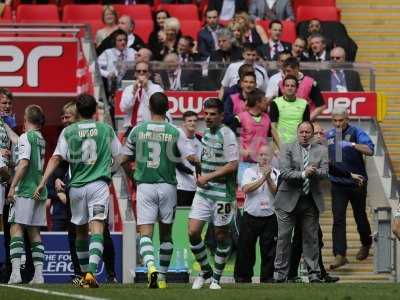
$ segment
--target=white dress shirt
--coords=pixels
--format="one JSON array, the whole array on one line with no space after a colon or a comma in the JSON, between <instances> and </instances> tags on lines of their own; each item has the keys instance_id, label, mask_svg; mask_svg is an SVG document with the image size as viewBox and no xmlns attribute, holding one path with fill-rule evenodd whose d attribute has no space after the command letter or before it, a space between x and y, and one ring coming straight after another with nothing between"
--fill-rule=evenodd
<instances>
[{"instance_id":1,"label":"white dress shirt","mask_svg":"<svg viewBox=\"0 0 400 300\"><path fill-rule=\"evenodd\" d=\"M111 48L106 50L98 57L98 61L100 72L102 77L107 77L111 74L118 75L117 62L121 61L125 62L130 61L134 61L136 52L133 48L125 48L122 52L122 57L121 55L121 51L115 48Z\"/></svg>"},{"instance_id":2,"label":"white dress shirt","mask_svg":"<svg viewBox=\"0 0 400 300\"><path fill-rule=\"evenodd\" d=\"M240 61L240 62L231 63L228 67L225 73L224 77L221 82L221 85L225 88L230 87L238 83L239 77L239 68L245 63L244 61ZM257 88L258 88L264 91L266 90L268 83L268 75L264 67L260 66L261 65L254 64L255 74L256 74Z\"/></svg>"},{"instance_id":3,"label":"white dress shirt","mask_svg":"<svg viewBox=\"0 0 400 300\"><path fill-rule=\"evenodd\" d=\"M148 81L147 87L143 92L141 102L138 109L137 124L143 121L147 121L151 120L151 115L149 107L149 100L152 95L157 92L165 92L161 86L150 81ZM120 104L121 111L125 113L124 120L124 127L126 128L131 126L132 111L136 98L133 92L133 84L126 87L123 92ZM168 111L167 117L171 123L172 117Z\"/></svg>"},{"instance_id":4,"label":"white dress shirt","mask_svg":"<svg viewBox=\"0 0 400 300\"><path fill-rule=\"evenodd\" d=\"M266 97L270 98L274 98L278 96L279 94L279 83L283 80L284 76L283 72L281 71L279 71L279 72L275 74L269 79L266 92Z\"/></svg>"}]
</instances>

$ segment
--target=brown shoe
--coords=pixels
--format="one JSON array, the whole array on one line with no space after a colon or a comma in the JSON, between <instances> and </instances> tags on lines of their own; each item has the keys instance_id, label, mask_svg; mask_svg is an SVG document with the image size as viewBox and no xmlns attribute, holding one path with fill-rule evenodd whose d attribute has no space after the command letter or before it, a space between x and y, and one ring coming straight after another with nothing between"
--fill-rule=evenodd
<instances>
[{"instance_id":1,"label":"brown shoe","mask_svg":"<svg viewBox=\"0 0 400 300\"><path fill-rule=\"evenodd\" d=\"M368 246L361 246L360 249L357 254L356 257L357 260L365 260L369 255L369 251L371 247L370 245Z\"/></svg>"},{"instance_id":2,"label":"brown shoe","mask_svg":"<svg viewBox=\"0 0 400 300\"><path fill-rule=\"evenodd\" d=\"M337 255L336 254L333 264L330 265L330 269L332 270L340 267L348 263L348 261L346 257L345 256Z\"/></svg>"}]
</instances>

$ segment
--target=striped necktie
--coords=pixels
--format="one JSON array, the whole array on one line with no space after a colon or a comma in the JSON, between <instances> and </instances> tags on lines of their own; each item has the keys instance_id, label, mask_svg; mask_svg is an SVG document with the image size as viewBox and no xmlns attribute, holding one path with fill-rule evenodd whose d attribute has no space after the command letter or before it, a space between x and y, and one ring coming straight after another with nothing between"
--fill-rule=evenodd
<instances>
[{"instance_id":1,"label":"striped necktie","mask_svg":"<svg viewBox=\"0 0 400 300\"><path fill-rule=\"evenodd\" d=\"M310 191L310 183L309 178L306 177L303 182L303 185L302 190L304 195L308 195ZM303 161L304 168L305 170L309 163L309 153L308 149L304 148L302 149L303 153Z\"/></svg>"}]
</instances>

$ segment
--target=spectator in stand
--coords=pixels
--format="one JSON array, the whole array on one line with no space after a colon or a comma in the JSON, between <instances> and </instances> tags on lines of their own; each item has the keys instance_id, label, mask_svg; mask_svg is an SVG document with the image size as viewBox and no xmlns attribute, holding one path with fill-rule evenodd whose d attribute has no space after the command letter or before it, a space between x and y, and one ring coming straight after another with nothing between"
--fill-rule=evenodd
<instances>
[{"instance_id":1,"label":"spectator in stand","mask_svg":"<svg viewBox=\"0 0 400 300\"><path fill-rule=\"evenodd\" d=\"M364 156L373 156L374 152L374 145L370 138L365 131L360 128L350 125L348 113L346 108L339 107L333 109L332 116L332 122L334 127L327 133L326 138L328 142L329 158L330 163L337 169L346 172L355 173L360 175L365 179L360 183L355 182L353 178L348 178L341 176L330 176L332 201L333 223L332 236L333 234L333 252L335 259L330 268L335 269L348 263L346 256L347 245L346 240L346 214L347 206L350 200L362 246L356 256L357 260L363 260L367 258L372 244L371 229L366 212L367 183L368 179L364 160Z\"/></svg>"},{"instance_id":2,"label":"spectator in stand","mask_svg":"<svg viewBox=\"0 0 400 300\"><path fill-rule=\"evenodd\" d=\"M330 53L331 62L334 63L332 70L322 70L317 73L319 85L322 91L328 91L342 92L353 91L362 91L364 90L361 82L359 73L356 71L348 68L351 68L351 64L347 65L348 69L342 69L342 67L346 68L345 62L346 56L345 50L341 47L335 47Z\"/></svg>"},{"instance_id":3,"label":"spectator in stand","mask_svg":"<svg viewBox=\"0 0 400 300\"><path fill-rule=\"evenodd\" d=\"M224 77L221 82L221 87L219 93L219 98L222 99L225 89L230 87L234 85L238 82L239 76L238 71L240 67L244 64L249 64L253 66L255 70L256 80L258 88L265 91L267 87L268 81L268 75L264 67L260 66L256 62L258 58L256 47L252 44L248 43L243 46L243 60L235 63L230 64L227 69Z\"/></svg>"},{"instance_id":4,"label":"spectator in stand","mask_svg":"<svg viewBox=\"0 0 400 300\"><path fill-rule=\"evenodd\" d=\"M309 105L305 99L299 98L296 95L299 84L297 77L288 74L283 80L283 96L274 99L270 105L269 115L272 123L271 124L274 129L278 132L279 139L278 143L279 145L293 143L296 139L297 127L302 122L310 120L310 110Z\"/></svg>"},{"instance_id":5,"label":"spectator in stand","mask_svg":"<svg viewBox=\"0 0 400 300\"><path fill-rule=\"evenodd\" d=\"M299 85L296 93L296 97L301 98L307 100L310 108L310 116L311 120L313 120L322 113L325 107L325 103L320 90L318 86L316 81L312 78L303 74L299 70L299 63L296 58L290 57L284 62L283 66L283 70L285 77L289 75L296 77L298 81ZM279 84L278 95L284 95L284 88L282 80ZM275 95L277 88L272 86L272 90L267 91L268 96Z\"/></svg>"},{"instance_id":6,"label":"spectator in stand","mask_svg":"<svg viewBox=\"0 0 400 300\"><path fill-rule=\"evenodd\" d=\"M267 42L268 41L268 37L264 29L261 25L257 25L251 18L247 12L242 11L235 14L234 21L235 22L239 23L243 28L244 36L244 42L248 43L252 43L257 47L263 43Z\"/></svg>"},{"instance_id":7,"label":"spectator in stand","mask_svg":"<svg viewBox=\"0 0 400 300\"><path fill-rule=\"evenodd\" d=\"M176 168L177 190L177 206L183 206L190 207L192 203L197 187L196 180L196 167L184 158L182 164L177 164ZM183 134L183 137L187 138L197 158L200 159L202 150L202 146L200 138L196 135L198 116L194 111L189 110L184 112L182 117L183 121L180 130Z\"/></svg>"},{"instance_id":8,"label":"spectator in stand","mask_svg":"<svg viewBox=\"0 0 400 300\"><path fill-rule=\"evenodd\" d=\"M297 37L293 43L291 47L291 53L293 57L296 57L299 62L303 62L308 61L309 57L309 54L306 52L305 51L307 48L307 41L304 39L300 37Z\"/></svg>"},{"instance_id":9,"label":"spectator in stand","mask_svg":"<svg viewBox=\"0 0 400 300\"><path fill-rule=\"evenodd\" d=\"M239 82L240 89L237 93L232 93L224 97L224 124L231 128L235 132L236 132L234 124L234 120L235 116L242 112L246 110L246 104L247 98L251 93L255 91L256 87L256 76L254 72L242 73Z\"/></svg>"},{"instance_id":10,"label":"spectator in stand","mask_svg":"<svg viewBox=\"0 0 400 300\"><path fill-rule=\"evenodd\" d=\"M206 22L204 27L199 31L197 41L198 39L198 50L201 60L205 60L210 56L212 52L219 49L218 41L218 37L217 33L220 28L223 28L219 24L218 13L215 9L213 10L208 9L205 14L205 20Z\"/></svg>"},{"instance_id":11,"label":"spectator in stand","mask_svg":"<svg viewBox=\"0 0 400 300\"><path fill-rule=\"evenodd\" d=\"M309 121L302 122L298 125L296 130L297 136L292 143L287 145L281 153L280 162L280 184L276 195L274 204L278 222L278 236L276 252L274 282L285 282L288 278L291 248L292 233L296 223L299 222L302 230L302 239L303 257L308 270L308 275L310 283L321 283L320 270L318 263L319 251L318 238L319 216L324 211L324 201L320 183L324 179L328 178L328 156L327 149L323 146L312 142L314 131L313 125ZM297 78L289 79L292 83Z\"/></svg>"},{"instance_id":12,"label":"spectator in stand","mask_svg":"<svg viewBox=\"0 0 400 300\"><path fill-rule=\"evenodd\" d=\"M158 10L153 13L153 31L150 33L148 42L148 46L149 48L152 52L157 49L160 42L160 34L158 34L164 30L165 20L170 17L170 15L168 11L164 10L160 9L162 10Z\"/></svg>"},{"instance_id":13,"label":"spectator in stand","mask_svg":"<svg viewBox=\"0 0 400 300\"><path fill-rule=\"evenodd\" d=\"M166 69L161 71L160 74L162 79L163 87L167 90L197 90L197 85L200 74L197 73L196 70L190 69L182 69L177 53L170 53L165 56L164 61Z\"/></svg>"},{"instance_id":14,"label":"spectator in stand","mask_svg":"<svg viewBox=\"0 0 400 300\"><path fill-rule=\"evenodd\" d=\"M145 48L145 47L138 50L135 55L135 61L138 62L142 61L146 62L150 62L152 60L152 56L153 56L152 52L149 48Z\"/></svg>"},{"instance_id":15,"label":"spectator in stand","mask_svg":"<svg viewBox=\"0 0 400 300\"><path fill-rule=\"evenodd\" d=\"M210 62L221 62L227 64L233 63L243 59L242 50L234 45L233 44L234 39L233 34L229 29L225 28L221 28L216 32L218 41L218 49L211 52Z\"/></svg>"},{"instance_id":16,"label":"spectator in stand","mask_svg":"<svg viewBox=\"0 0 400 300\"><path fill-rule=\"evenodd\" d=\"M120 104L121 111L125 113L123 126L126 130L126 137L127 137L132 128L142 121L148 121L151 117L149 107L149 99L155 92L164 92L163 88L159 85L154 83L150 80L150 68L149 63L143 61L137 63L135 67L135 80L132 85L127 86L123 91ZM172 121L172 117L167 112L167 117L168 121Z\"/></svg>"},{"instance_id":17,"label":"spectator in stand","mask_svg":"<svg viewBox=\"0 0 400 300\"><path fill-rule=\"evenodd\" d=\"M106 86L106 90L108 95L113 95L120 85L122 79L125 75L127 70L126 62L133 62L135 59L136 50L127 47L127 36L126 32L121 29L117 29L112 35L114 48L106 49L98 58L98 63L101 75Z\"/></svg>"},{"instance_id":18,"label":"spectator in stand","mask_svg":"<svg viewBox=\"0 0 400 300\"><path fill-rule=\"evenodd\" d=\"M234 39L233 43L236 47L241 48L242 48L244 43L245 43L245 29L240 23L233 21L227 25L227 27L233 34Z\"/></svg>"},{"instance_id":19,"label":"spectator in stand","mask_svg":"<svg viewBox=\"0 0 400 300\"><path fill-rule=\"evenodd\" d=\"M180 28L180 21L176 18L172 17L164 20L164 30L159 32L160 38L160 42L153 51L154 59L157 60L162 61L165 56L170 53L177 53L177 49L178 41L181 35Z\"/></svg>"},{"instance_id":20,"label":"spectator in stand","mask_svg":"<svg viewBox=\"0 0 400 300\"><path fill-rule=\"evenodd\" d=\"M318 62L330 61L330 56L326 46L326 42L324 37L320 34L316 33L309 36L309 47L310 45L309 61Z\"/></svg>"},{"instance_id":21,"label":"spectator in stand","mask_svg":"<svg viewBox=\"0 0 400 300\"><path fill-rule=\"evenodd\" d=\"M132 48L136 51L145 46L143 41L138 35L134 34L135 23L130 17L126 15L122 15L118 20L118 28L124 30L127 35L128 39L127 40L127 47ZM106 49L114 47L113 41L114 37L114 33L113 33L104 39L100 45L96 47L96 52L99 57Z\"/></svg>"},{"instance_id":22,"label":"spectator in stand","mask_svg":"<svg viewBox=\"0 0 400 300\"><path fill-rule=\"evenodd\" d=\"M318 19L314 19L310 20L307 27L307 31L306 36L302 37L307 41L308 46L310 43L310 37L315 34L319 34L323 36L324 36L325 41L328 49L332 49L333 45L333 42L325 37L325 36L322 29L321 21Z\"/></svg>"},{"instance_id":23,"label":"spectator in stand","mask_svg":"<svg viewBox=\"0 0 400 300\"><path fill-rule=\"evenodd\" d=\"M245 11L247 11L247 5L245 0L208 0L208 10L215 10L218 12L219 18L222 21L229 21L234 18L235 13Z\"/></svg>"},{"instance_id":24,"label":"spectator in stand","mask_svg":"<svg viewBox=\"0 0 400 300\"><path fill-rule=\"evenodd\" d=\"M118 16L113 6L107 5L105 5L103 11L102 20L105 26L97 31L96 34L95 40L96 46L97 48L102 42L102 41L115 31L118 27Z\"/></svg>"},{"instance_id":25,"label":"spectator in stand","mask_svg":"<svg viewBox=\"0 0 400 300\"><path fill-rule=\"evenodd\" d=\"M290 0L251 0L249 6L249 12L251 16L257 19L272 20L289 20L294 21L294 15L292 7Z\"/></svg>"},{"instance_id":26,"label":"spectator in stand","mask_svg":"<svg viewBox=\"0 0 400 300\"><path fill-rule=\"evenodd\" d=\"M200 61L200 57L199 54L195 53L194 52L195 43L193 38L190 36L185 35L185 36L180 37L179 42L178 40L177 51L180 63L187 63L196 61Z\"/></svg>"},{"instance_id":27,"label":"spectator in stand","mask_svg":"<svg viewBox=\"0 0 400 300\"><path fill-rule=\"evenodd\" d=\"M289 58L291 57L291 53L287 51L283 51L285 52L281 52L278 54L277 65L277 72L270 77L268 83L266 91L266 97L270 100L271 100L278 95L279 95L279 87L280 81L281 83L285 76L283 69L284 62Z\"/></svg>"},{"instance_id":28,"label":"spectator in stand","mask_svg":"<svg viewBox=\"0 0 400 300\"><path fill-rule=\"evenodd\" d=\"M279 171L270 165L272 154L271 148L264 144L257 153L257 163L250 168L246 169L240 183L240 187L245 194L244 212L241 221L234 273L235 282L252 283L253 270L256 259L256 245L258 239L259 241L261 258L260 283L272 282L273 276L278 230L277 220L274 209L275 195L276 194Z\"/></svg>"},{"instance_id":29,"label":"spectator in stand","mask_svg":"<svg viewBox=\"0 0 400 300\"><path fill-rule=\"evenodd\" d=\"M257 49L261 58L266 61L277 60L279 52L290 51L291 49L291 44L280 40L281 38L283 27L281 21L277 20L273 20L275 21L270 22L268 32L269 38L268 42L262 45Z\"/></svg>"}]
</instances>

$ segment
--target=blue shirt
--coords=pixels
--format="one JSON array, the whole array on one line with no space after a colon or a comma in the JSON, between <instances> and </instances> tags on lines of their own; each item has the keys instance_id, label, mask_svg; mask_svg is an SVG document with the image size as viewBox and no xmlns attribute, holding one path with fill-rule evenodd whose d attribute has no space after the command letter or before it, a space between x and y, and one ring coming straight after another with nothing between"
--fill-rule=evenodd
<instances>
[{"instance_id":1,"label":"blue shirt","mask_svg":"<svg viewBox=\"0 0 400 300\"><path fill-rule=\"evenodd\" d=\"M362 153L352 147L341 148L339 144L336 146L336 128L333 128L326 133L326 137L328 144L329 161L336 168L344 173L349 172L361 175L367 180L368 179ZM342 133L341 140L353 143L367 145L374 152L374 144L366 132L360 128L349 125ZM330 176L330 180L335 183L346 185L355 185L353 178L349 178L334 176Z\"/></svg>"}]
</instances>

